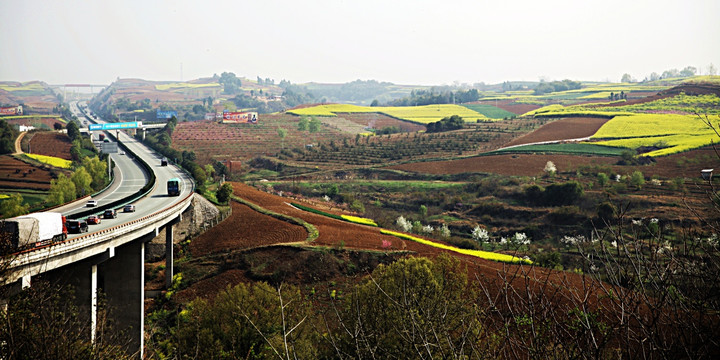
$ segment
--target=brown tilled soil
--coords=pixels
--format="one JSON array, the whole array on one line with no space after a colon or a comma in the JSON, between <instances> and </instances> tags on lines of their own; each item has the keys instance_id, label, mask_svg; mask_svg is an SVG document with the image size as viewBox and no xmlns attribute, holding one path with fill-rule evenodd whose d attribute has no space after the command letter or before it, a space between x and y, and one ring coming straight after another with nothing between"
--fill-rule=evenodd
<instances>
[{"instance_id":1,"label":"brown tilled soil","mask_svg":"<svg viewBox=\"0 0 720 360\"><path fill-rule=\"evenodd\" d=\"M344 113L340 115L346 119L364 126L378 129L382 129L388 127L396 127L408 132L414 132L427 129L424 125L396 119L383 114L375 113Z\"/></svg>"},{"instance_id":2,"label":"brown tilled soil","mask_svg":"<svg viewBox=\"0 0 720 360\"><path fill-rule=\"evenodd\" d=\"M412 172L434 174L453 174L477 172L482 173L491 173L518 176L531 176L542 175L547 161L552 161L556 166L558 172L572 171L583 165L609 165L617 163L617 158L611 157L553 154L542 155L528 154L506 154L502 155L480 156L454 160L404 164L392 166L387 168Z\"/></svg>"},{"instance_id":3,"label":"brown tilled soil","mask_svg":"<svg viewBox=\"0 0 720 360\"><path fill-rule=\"evenodd\" d=\"M303 242L307 237L307 233L303 227L262 214L243 204L231 202L233 213L229 218L192 240L190 247L191 254L195 257L199 257L214 253L274 244Z\"/></svg>"},{"instance_id":4,"label":"brown tilled soil","mask_svg":"<svg viewBox=\"0 0 720 360\"><path fill-rule=\"evenodd\" d=\"M0 156L0 188L17 188L43 190L49 190L52 178L50 170L46 170L41 167L37 167L16 159L9 155Z\"/></svg>"},{"instance_id":5,"label":"brown tilled soil","mask_svg":"<svg viewBox=\"0 0 720 360\"><path fill-rule=\"evenodd\" d=\"M33 134L29 142L31 153L62 158L67 160L71 160L70 150L72 144L68 136L64 133L52 132L38 132Z\"/></svg>"},{"instance_id":6,"label":"brown tilled soil","mask_svg":"<svg viewBox=\"0 0 720 360\"><path fill-rule=\"evenodd\" d=\"M526 144L538 142L560 140L566 140L582 138L591 136L597 132L600 127L606 123L609 119L604 118L582 117L571 117L557 120L542 126L535 131L513 140L506 145L507 146Z\"/></svg>"}]
</instances>

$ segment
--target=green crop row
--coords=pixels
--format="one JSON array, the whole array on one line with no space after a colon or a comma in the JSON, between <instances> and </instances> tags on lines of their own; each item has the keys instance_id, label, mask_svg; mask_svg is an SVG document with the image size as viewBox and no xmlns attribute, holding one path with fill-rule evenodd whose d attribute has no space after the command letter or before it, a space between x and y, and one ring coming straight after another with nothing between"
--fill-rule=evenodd
<instances>
[{"instance_id":1,"label":"green crop row","mask_svg":"<svg viewBox=\"0 0 720 360\"><path fill-rule=\"evenodd\" d=\"M492 105L482 104L469 104L464 106L489 118L494 119L498 119L511 118L516 116L516 114L510 112Z\"/></svg>"},{"instance_id":2,"label":"green crop row","mask_svg":"<svg viewBox=\"0 0 720 360\"><path fill-rule=\"evenodd\" d=\"M498 150L484 154L482 155L493 155L505 153L548 153L571 154L584 154L604 156L620 156L626 147L620 147L623 145L613 145L607 144L603 143L574 143L528 145Z\"/></svg>"}]
</instances>

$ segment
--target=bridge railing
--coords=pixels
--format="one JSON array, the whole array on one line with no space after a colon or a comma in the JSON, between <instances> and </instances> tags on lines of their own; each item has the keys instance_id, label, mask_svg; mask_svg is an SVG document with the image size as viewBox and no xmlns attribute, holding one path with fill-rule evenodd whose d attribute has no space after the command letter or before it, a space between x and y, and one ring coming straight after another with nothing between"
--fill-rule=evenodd
<instances>
[{"instance_id":1,"label":"bridge railing","mask_svg":"<svg viewBox=\"0 0 720 360\"><path fill-rule=\"evenodd\" d=\"M173 218L183 212L190 204L195 193L192 192L180 201L170 206L140 218L118 225L64 241L50 244L23 251L15 258L10 267L10 269L42 261L46 261L52 253L54 256L79 250L85 247L113 239L136 230L160 223L166 219Z\"/></svg>"}]
</instances>

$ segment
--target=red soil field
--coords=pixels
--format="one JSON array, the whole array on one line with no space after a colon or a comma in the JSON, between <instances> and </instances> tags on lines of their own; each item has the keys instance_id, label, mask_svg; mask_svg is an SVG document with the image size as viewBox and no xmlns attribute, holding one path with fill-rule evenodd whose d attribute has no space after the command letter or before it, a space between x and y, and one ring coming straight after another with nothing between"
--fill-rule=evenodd
<instances>
[{"instance_id":1,"label":"red soil field","mask_svg":"<svg viewBox=\"0 0 720 360\"><path fill-rule=\"evenodd\" d=\"M319 132L298 131L297 127L300 117L288 114L262 114L257 124L225 124L209 121L182 122L177 125L173 133L172 139L173 147L182 150L195 151L199 164L206 164L216 160L230 160L247 161L258 156L269 155L275 155L284 148L289 149L315 143L328 139L340 138L341 132L326 126L322 126ZM285 138L281 140L278 134L278 128L284 128L287 132Z\"/></svg>"},{"instance_id":2,"label":"red soil field","mask_svg":"<svg viewBox=\"0 0 720 360\"><path fill-rule=\"evenodd\" d=\"M579 117L570 117L557 120L542 126L534 132L525 135L521 137L517 138L506 144L508 146L533 143L538 142L558 140L565 140L589 137L596 133L599 128L606 123L609 119L603 118Z\"/></svg>"},{"instance_id":3,"label":"red soil field","mask_svg":"<svg viewBox=\"0 0 720 360\"><path fill-rule=\"evenodd\" d=\"M427 129L424 125L396 119L383 114L375 113L341 113L343 114L338 114L338 116L367 127L371 127L377 129L381 129L394 126L408 132L413 132Z\"/></svg>"},{"instance_id":4,"label":"red soil field","mask_svg":"<svg viewBox=\"0 0 720 360\"><path fill-rule=\"evenodd\" d=\"M547 161L551 161L557 166L557 172L572 171L581 165L609 165L617 162L617 158L611 157L553 154L542 155L526 154L504 154L502 155L480 156L454 160L430 162L424 162L396 165L387 168L412 172L435 174L456 174L469 172L492 173L517 176L531 176L542 175L544 167Z\"/></svg>"},{"instance_id":5,"label":"red soil field","mask_svg":"<svg viewBox=\"0 0 720 360\"><path fill-rule=\"evenodd\" d=\"M26 189L49 190L50 186L50 182L52 179L50 171L31 165L7 155L4 155L0 157L0 188L21 188Z\"/></svg>"},{"instance_id":6,"label":"red soil field","mask_svg":"<svg viewBox=\"0 0 720 360\"><path fill-rule=\"evenodd\" d=\"M51 156L62 158L67 160L71 160L70 150L72 144L68 136L64 133L52 132L38 132L27 136L32 136L29 142L31 153L36 154Z\"/></svg>"},{"instance_id":7,"label":"red soil field","mask_svg":"<svg viewBox=\"0 0 720 360\"><path fill-rule=\"evenodd\" d=\"M244 248L283 243L303 242L307 237L307 232L302 226L289 223L260 213L243 204L232 202L232 215L227 219L195 239L190 243L190 250L193 256L204 256L208 254Z\"/></svg>"},{"instance_id":8,"label":"red soil field","mask_svg":"<svg viewBox=\"0 0 720 360\"><path fill-rule=\"evenodd\" d=\"M640 169L644 174L657 175L663 178L670 178L683 177L700 179L700 173L702 169L713 168L720 170L720 158L716 152L711 146L706 148L693 150L686 152L663 157L656 158L656 163L651 166L641 167Z\"/></svg>"},{"instance_id":9,"label":"red soil field","mask_svg":"<svg viewBox=\"0 0 720 360\"><path fill-rule=\"evenodd\" d=\"M718 168L720 161L712 149L700 149L655 159L656 163L644 166L623 166L615 165L619 159L615 157L609 157L581 155L547 154L509 154L472 157L463 159L395 165L387 168L405 171L432 174L455 174L469 172L491 173L515 176L541 176L546 162L551 160L556 166L559 173L577 170L580 166L609 165L613 172L621 174L630 174L635 171L641 171L647 179L655 175L663 179L671 179L680 177L700 180L700 170L707 168Z\"/></svg>"},{"instance_id":10,"label":"red soil field","mask_svg":"<svg viewBox=\"0 0 720 360\"><path fill-rule=\"evenodd\" d=\"M553 307L562 313L582 302L590 308L597 308L600 302L607 302L595 281L574 273L500 263L459 254L452 253L468 271L468 278L472 281L479 281L493 298L498 294L504 294L505 282L509 283L520 298L525 298L527 293L537 294L543 293L553 299ZM263 192L242 183L233 183L235 195L271 211L303 219L316 227L320 235L311 245L339 246L361 249L377 249L383 240L391 240L393 249L409 250L420 256L434 257L445 251L411 241L402 240L393 236L382 235L377 228L353 224L300 210L288 205L289 199ZM241 222L251 222L244 219L252 216L252 221L266 224L260 218L268 215L251 215L248 207L233 205L234 213L221 224L223 230L210 230L203 238L192 241L206 243L215 242L223 245L216 246L190 245L197 246L195 251L204 251L210 249L237 249L280 241L291 241L293 237L301 238L295 231L283 238L276 235L287 230L276 229L272 232L268 232L266 226L255 227L234 223ZM226 287L249 281L244 272L233 269L210 277L196 283L181 292L178 296L179 301L188 301L195 297L209 298ZM276 247L258 252L253 256L268 257L280 259L302 251L295 248L280 248ZM282 225L274 220L269 220L279 228L291 229L297 225ZM233 228L245 231L242 237L232 233ZM264 259L258 259L258 263L265 263ZM302 273L304 269L297 269L297 273ZM317 204L307 204L311 206L321 207ZM225 234L223 238L219 237L220 233Z\"/></svg>"}]
</instances>

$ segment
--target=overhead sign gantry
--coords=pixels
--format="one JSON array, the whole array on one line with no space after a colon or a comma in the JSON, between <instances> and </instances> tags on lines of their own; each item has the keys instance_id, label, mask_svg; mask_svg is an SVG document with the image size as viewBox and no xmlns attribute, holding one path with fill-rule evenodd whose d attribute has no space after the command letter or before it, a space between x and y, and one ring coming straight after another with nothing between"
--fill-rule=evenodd
<instances>
[{"instance_id":1,"label":"overhead sign gantry","mask_svg":"<svg viewBox=\"0 0 720 360\"><path fill-rule=\"evenodd\" d=\"M131 129L142 128L142 122L138 121L133 122L124 122L114 123L92 124L88 124L88 130L91 131L120 130L118 129Z\"/></svg>"}]
</instances>

